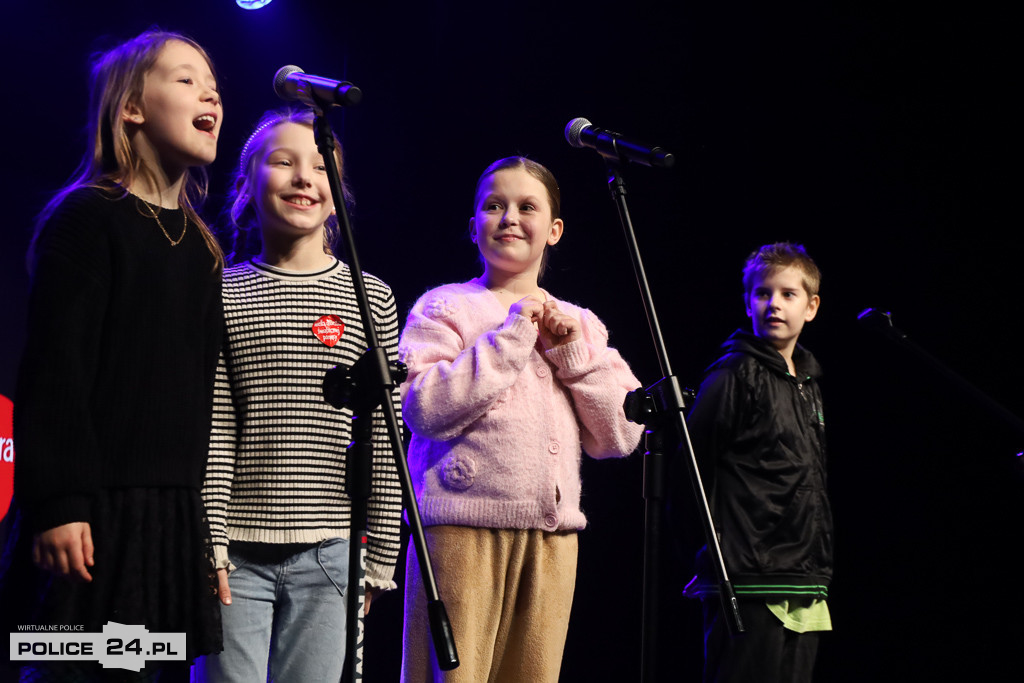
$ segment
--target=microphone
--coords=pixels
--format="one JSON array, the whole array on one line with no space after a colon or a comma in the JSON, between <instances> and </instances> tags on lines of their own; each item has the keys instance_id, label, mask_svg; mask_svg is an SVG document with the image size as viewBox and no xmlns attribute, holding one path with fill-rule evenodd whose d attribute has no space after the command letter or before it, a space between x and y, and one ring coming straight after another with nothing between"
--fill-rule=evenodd
<instances>
[{"instance_id":1,"label":"microphone","mask_svg":"<svg viewBox=\"0 0 1024 683\"><path fill-rule=\"evenodd\" d=\"M308 105L319 108L331 106L350 106L360 103L362 96L361 90L350 82L334 80L305 73L300 67L288 65L279 69L275 74L273 87L276 94L283 99L289 101L300 101Z\"/></svg>"},{"instance_id":2,"label":"microphone","mask_svg":"<svg viewBox=\"0 0 1024 683\"><path fill-rule=\"evenodd\" d=\"M892 320L892 313L874 308L866 308L858 314L857 318L860 323L873 330L891 338L896 341L904 341L908 338L900 329L895 327Z\"/></svg>"},{"instance_id":3,"label":"microphone","mask_svg":"<svg viewBox=\"0 0 1024 683\"><path fill-rule=\"evenodd\" d=\"M579 148L588 147L594 149L604 157L624 161L632 161L646 166L666 168L673 166L675 159L671 153L660 147L652 147L630 140L615 132L595 127L588 119L580 117L572 120L565 127L565 138L571 146Z\"/></svg>"}]
</instances>

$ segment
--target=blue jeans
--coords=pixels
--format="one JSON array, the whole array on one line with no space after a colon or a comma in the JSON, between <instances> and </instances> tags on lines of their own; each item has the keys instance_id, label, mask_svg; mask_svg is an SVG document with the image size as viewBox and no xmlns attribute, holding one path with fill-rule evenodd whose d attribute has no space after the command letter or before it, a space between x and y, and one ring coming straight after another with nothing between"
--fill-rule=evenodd
<instances>
[{"instance_id":1,"label":"blue jeans","mask_svg":"<svg viewBox=\"0 0 1024 683\"><path fill-rule=\"evenodd\" d=\"M349 543L347 539L333 538L316 545L232 543L229 548L230 561L238 568L228 577L233 604L221 607L224 636L224 652L203 658L202 668L207 683L258 683L270 680L280 683L339 682L344 664L346 645L346 611Z\"/></svg>"}]
</instances>

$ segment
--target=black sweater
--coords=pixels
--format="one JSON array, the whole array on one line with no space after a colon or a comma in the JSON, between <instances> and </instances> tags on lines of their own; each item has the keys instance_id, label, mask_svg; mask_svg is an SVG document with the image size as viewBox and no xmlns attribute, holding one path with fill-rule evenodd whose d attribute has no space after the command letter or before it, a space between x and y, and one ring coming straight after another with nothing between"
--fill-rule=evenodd
<instances>
[{"instance_id":1,"label":"black sweater","mask_svg":"<svg viewBox=\"0 0 1024 683\"><path fill-rule=\"evenodd\" d=\"M136 197L84 187L69 194L47 222L37 242L36 263L30 299L27 342L17 381L14 421L16 453L15 492L33 532L76 521L90 521L90 501L102 487L200 487L208 448L213 380L222 329L219 273L198 226L190 220L182 242L174 247ZM181 233L184 217L182 210L162 209L159 220L174 239Z\"/></svg>"}]
</instances>

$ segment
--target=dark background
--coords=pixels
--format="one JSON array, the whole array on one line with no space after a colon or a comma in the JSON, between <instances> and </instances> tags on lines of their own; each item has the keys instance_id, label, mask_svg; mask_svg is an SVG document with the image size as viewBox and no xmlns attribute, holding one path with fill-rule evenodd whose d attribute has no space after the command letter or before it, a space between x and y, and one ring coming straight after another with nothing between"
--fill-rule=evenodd
<instances>
[{"instance_id":1,"label":"dark background","mask_svg":"<svg viewBox=\"0 0 1024 683\"><path fill-rule=\"evenodd\" d=\"M826 637L817 670L822 681L1018 680L1022 606L1020 548L1022 435L1007 428L913 355L856 324L857 313L869 305L893 311L896 324L936 358L1020 416L1020 213L1010 194L1010 93L1020 88L1008 14L994 6L868 1L820 3L698 2L571 5L553 2L348 3L323 0L276 0L264 10L246 13L229 0L80 3L37 0L3 7L0 47L8 75L4 112L4 179L8 194L0 230L0 393L11 396L22 344L28 283L23 258L35 213L68 177L83 150L88 56L153 25L190 34L209 50L217 66L227 111L206 214L215 216L238 150L261 111L279 105L269 86L274 72L284 64L357 83L366 95L361 106L332 115L357 200L354 219L363 267L393 285L402 316L425 288L478 275L474 248L465 235L476 176L495 158L523 152L549 166L560 180L567 233L552 258L546 288L594 310L612 329L612 339L645 384L661 378L599 156L567 146L561 130L576 115L671 149L679 162L670 172L631 166L626 175L630 204L675 373L695 387L724 337L744 322L739 275L744 257L761 243L785 239L803 242L824 271L822 309L802 340L823 363L830 446L830 482L837 528L837 567L830 598L836 632ZM564 681L635 680L639 675L642 512L640 456L625 461L584 463L584 504L591 526L582 534L578 584L563 666ZM678 596L691 570L687 559L665 566L659 670L665 680L696 680L702 664L698 606ZM401 632L401 591L380 598L368 620L368 681L397 680ZM146 332L158 334L160 321L146 320Z\"/></svg>"}]
</instances>

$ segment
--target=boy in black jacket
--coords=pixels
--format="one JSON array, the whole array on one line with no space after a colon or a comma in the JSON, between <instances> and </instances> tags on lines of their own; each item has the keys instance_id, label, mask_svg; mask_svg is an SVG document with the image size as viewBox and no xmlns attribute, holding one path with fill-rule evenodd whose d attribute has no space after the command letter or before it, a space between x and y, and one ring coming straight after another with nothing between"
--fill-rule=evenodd
<instances>
[{"instance_id":1,"label":"boy in black jacket","mask_svg":"<svg viewBox=\"0 0 1024 683\"><path fill-rule=\"evenodd\" d=\"M812 355L796 343L804 324L815 317L819 304L820 271L800 244L779 243L763 246L748 258L743 276L746 310L753 323L753 335L737 329L723 346L727 353L709 368L687 422L728 571L738 598L746 633L730 639L717 593L717 581L704 549L698 554L697 573L686 594L704 599L705 653L704 681L761 683L811 681L820 631L832 630L826 599L832 571L832 517L826 493L824 425L818 379L821 370Z\"/></svg>"}]
</instances>

